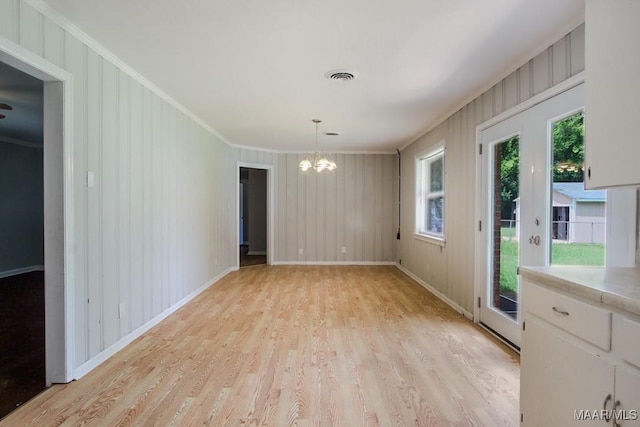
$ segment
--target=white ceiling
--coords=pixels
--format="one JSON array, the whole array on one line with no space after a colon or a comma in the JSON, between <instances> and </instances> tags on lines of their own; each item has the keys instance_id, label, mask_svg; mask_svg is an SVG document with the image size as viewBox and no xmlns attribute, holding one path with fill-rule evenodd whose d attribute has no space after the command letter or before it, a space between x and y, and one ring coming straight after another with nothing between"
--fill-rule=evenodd
<instances>
[{"instance_id":1,"label":"white ceiling","mask_svg":"<svg viewBox=\"0 0 640 427\"><path fill-rule=\"evenodd\" d=\"M320 118L321 147L330 151L391 151L417 138L495 82L583 22L585 0L320 0L193 0L187 1L163 0L45 0L53 8L224 136L230 143L273 150L306 151L314 148L314 118ZM355 71L360 77L350 82L329 81L324 74L337 67ZM330 137L321 133L336 130L342 135Z\"/></svg>"}]
</instances>

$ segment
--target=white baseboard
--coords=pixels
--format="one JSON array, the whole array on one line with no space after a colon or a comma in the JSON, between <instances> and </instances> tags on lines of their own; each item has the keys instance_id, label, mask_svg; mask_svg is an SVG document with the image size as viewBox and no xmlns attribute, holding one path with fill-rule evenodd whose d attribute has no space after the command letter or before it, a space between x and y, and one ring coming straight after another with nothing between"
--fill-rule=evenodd
<instances>
[{"instance_id":1,"label":"white baseboard","mask_svg":"<svg viewBox=\"0 0 640 427\"><path fill-rule=\"evenodd\" d=\"M457 312L463 315L470 320L473 321L473 315L458 304L426 282L421 279L401 265L396 263L396 267L406 274L426 289L432 293L455 310Z\"/></svg>"},{"instance_id":2,"label":"white baseboard","mask_svg":"<svg viewBox=\"0 0 640 427\"><path fill-rule=\"evenodd\" d=\"M36 271L44 271L44 265L33 265L31 266L23 267L21 268L4 271L0 272L0 278L3 278L18 275Z\"/></svg>"},{"instance_id":3,"label":"white baseboard","mask_svg":"<svg viewBox=\"0 0 640 427\"><path fill-rule=\"evenodd\" d=\"M275 261L270 264L275 265L353 265L376 266L389 265L393 266L397 264L392 261Z\"/></svg>"},{"instance_id":4,"label":"white baseboard","mask_svg":"<svg viewBox=\"0 0 640 427\"><path fill-rule=\"evenodd\" d=\"M267 255L267 251L248 251L247 255Z\"/></svg>"},{"instance_id":5,"label":"white baseboard","mask_svg":"<svg viewBox=\"0 0 640 427\"><path fill-rule=\"evenodd\" d=\"M122 338L112 345L97 355L75 369L74 374L74 379L79 379L94 369L121 350L136 339L145 333L193 299L198 295L220 280L232 271L236 271L237 267L231 267L226 270L203 285L199 288L183 298L175 304L164 311L149 321Z\"/></svg>"}]
</instances>

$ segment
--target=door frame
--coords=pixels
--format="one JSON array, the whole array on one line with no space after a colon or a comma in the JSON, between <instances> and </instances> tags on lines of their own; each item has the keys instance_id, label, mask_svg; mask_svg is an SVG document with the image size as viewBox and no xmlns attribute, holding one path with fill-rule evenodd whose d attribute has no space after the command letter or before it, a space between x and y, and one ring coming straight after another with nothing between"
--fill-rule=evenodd
<instances>
[{"instance_id":1,"label":"door frame","mask_svg":"<svg viewBox=\"0 0 640 427\"><path fill-rule=\"evenodd\" d=\"M480 304L480 322L516 347L520 345L521 312L522 300L516 305L516 317L494 305L495 291L495 239L496 221L495 200L496 169L495 147L499 144L519 136L519 194L520 205L517 228L519 232L517 265L538 266L548 266L551 254L551 203L552 199L550 165L553 158L553 131L554 123L584 110L584 84L580 84L526 110L497 123L481 132L481 141L484 151L483 155L482 224L485 229L483 251L479 256L486 261L486 266L482 300ZM532 240L536 234L540 242L533 244ZM531 236L527 245L525 236Z\"/></svg>"},{"instance_id":2,"label":"door frame","mask_svg":"<svg viewBox=\"0 0 640 427\"><path fill-rule=\"evenodd\" d=\"M0 61L43 81L44 90L44 133L43 155L44 189L44 236L45 292L45 346L46 362L45 375L47 387L53 383L67 383L74 379L75 360L74 355L74 278L75 266L73 250L75 244L74 227L74 207L73 184L74 180L73 159L73 75L52 63L0 35Z\"/></svg>"},{"instance_id":3,"label":"door frame","mask_svg":"<svg viewBox=\"0 0 640 427\"><path fill-rule=\"evenodd\" d=\"M240 168L249 168L266 170L267 178L267 255L266 261L268 266L273 263L274 245L274 214L273 216L274 196L273 165L238 161L235 172L236 190L235 194L236 200L236 228L234 240L234 246L236 249L236 268L240 269L240 255L237 242L240 230L240 202L239 198L240 190Z\"/></svg>"},{"instance_id":4,"label":"door frame","mask_svg":"<svg viewBox=\"0 0 640 427\"><path fill-rule=\"evenodd\" d=\"M475 227L476 232L474 250L474 287L473 322L480 323L480 299L484 294L484 289L488 265L484 256L488 230L486 224L480 229L480 223L484 216L482 208L483 204L483 175L482 166L483 158L480 151L482 132L487 129L501 122L525 111L557 95L585 82L585 73L581 72L511 108L498 115L491 118L476 126L475 132L476 174Z\"/></svg>"}]
</instances>

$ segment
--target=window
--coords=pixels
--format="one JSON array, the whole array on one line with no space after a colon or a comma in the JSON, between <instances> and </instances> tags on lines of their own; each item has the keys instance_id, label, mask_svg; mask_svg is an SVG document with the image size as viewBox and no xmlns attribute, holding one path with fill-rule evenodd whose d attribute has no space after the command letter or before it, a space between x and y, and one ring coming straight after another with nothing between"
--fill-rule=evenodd
<instances>
[{"instance_id":1,"label":"window","mask_svg":"<svg viewBox=\"0 0 640 427\"><path fill-rule=\"evenodd\" d=\"M416 157L416 234L420 236L425 236L443 240L445 227L444 218L445 194L444 181L445 171L444 154L445 148L443 142L436 148L421 154Z\"/></svg>"},{"instance_id":2,"label":"window","mask_svg":"<svg viewBox=\"0 0 640 427\"><path fill-rule=\"evenodd\" d=\"M560 119L552 123L551 146L551 183L552 203L551 246L550 261L551 265L605 266L605 258L607 192L603 190L585 190L583 169L584 159L584 112L580 112Z\"/></svg>"}]
</instances>

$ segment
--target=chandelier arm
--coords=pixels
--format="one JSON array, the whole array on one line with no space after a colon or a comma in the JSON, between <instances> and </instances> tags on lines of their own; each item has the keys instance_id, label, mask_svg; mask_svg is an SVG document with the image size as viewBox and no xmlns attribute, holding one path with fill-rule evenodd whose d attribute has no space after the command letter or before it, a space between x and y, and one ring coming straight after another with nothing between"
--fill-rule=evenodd
<instances>
[{"instance_id":1,"label":"chandelier arm","mask_svg":"<svg viewBox=\"0 0 640 427\"><path fill-rule=\"evenodd\" d=\"M299 164L299 169L303 171L303 172L309 169L313 169L314 171L321 172L325 170L331 171L336 169L336 164L331 155L323 153L319 151L319 125L322 121L319 119L312 119L316 126L315 141L315 151L311 160L306 154L303 159Z\"/></svg>"}]
</instances>

